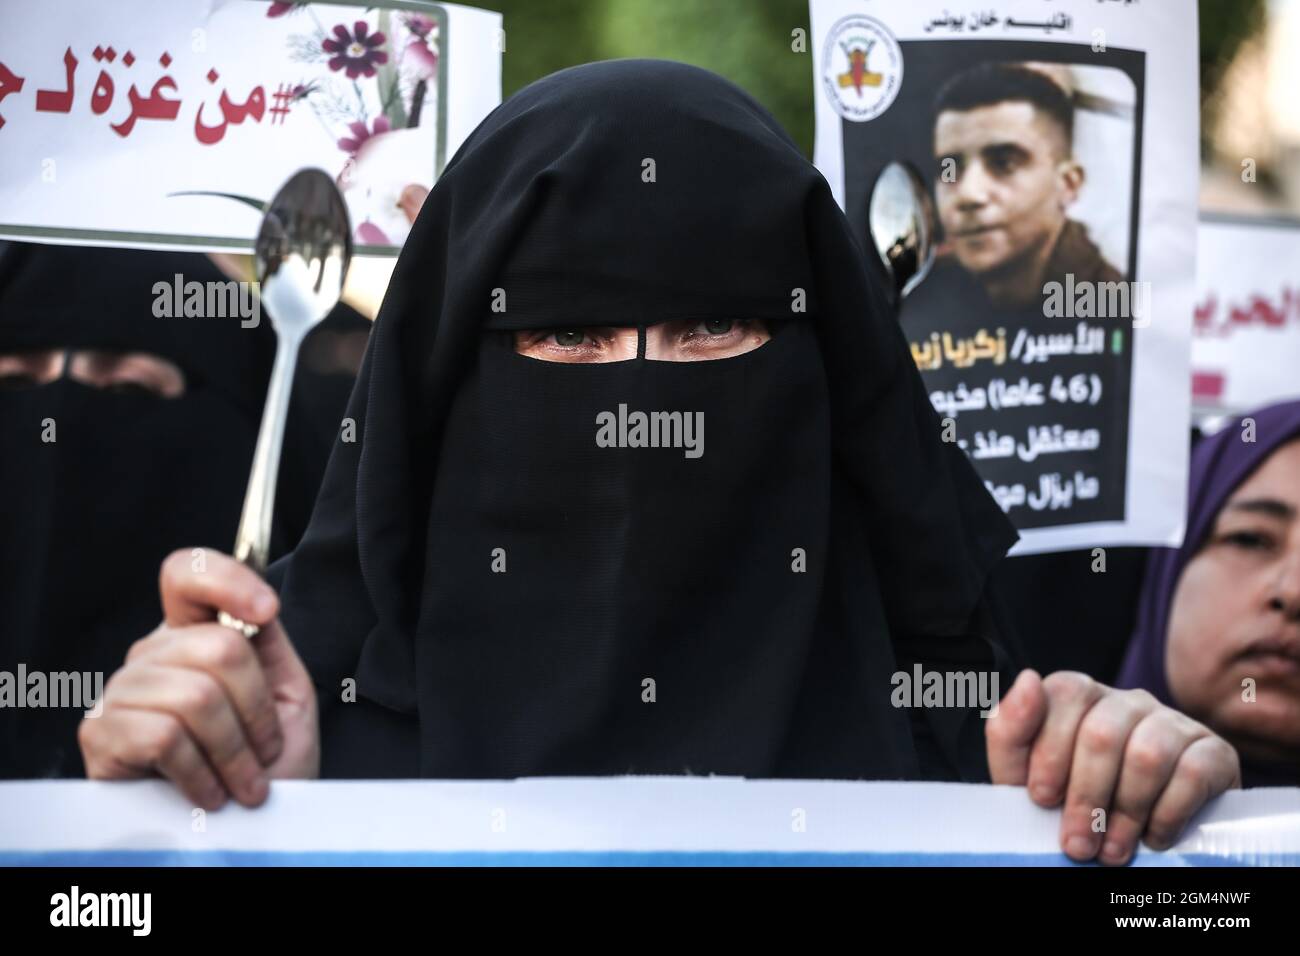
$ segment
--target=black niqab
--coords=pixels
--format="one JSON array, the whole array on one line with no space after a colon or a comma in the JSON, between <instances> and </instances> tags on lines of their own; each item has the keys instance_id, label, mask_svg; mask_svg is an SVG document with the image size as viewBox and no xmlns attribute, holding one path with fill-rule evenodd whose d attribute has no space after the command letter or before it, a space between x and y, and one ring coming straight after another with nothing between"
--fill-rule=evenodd
<instances>
[{"instance_id":1,"label":"black niqab","mask_svg":"<svg viewBox=\"0 0 1300 956\"><path fill-rule=\"evenodd\" d=\"M93 387L65 375L52 383L0 390L0 670L10 674L102 672L104 682L120 666L131 643L152 631L159 623L158 577L161 560L178 548L230 549L237 525L276 344L265 316L252 328L238 318L155 316L156 283L228 281L204 255L12 243L0 255L0 352L95 349L150 353L176 363L186 378L185 394L172 398ZM279 484L274 547L280 551L297 542L334 441L351 377L343 374L303 374L295 390ZM76 735L81 708L0 709L0 777L72 776L83 773ZM339 309L325 324L338 331L365 329L369 323L350 309Z\"/></svg>"},{"instance_id":2,"label":"black niqab","mask_svg":"<svg viewBox=\"0 0 1300 956\"><path fill-rule=\"evenodd\" d=\"M121 665L129 643L156 628L161 615L157 598L158 567L168 552L184 546L228 548L236 525L274 344L267 328L240 329L239 319L158 318L153 315L154 282L171 282L178 272L188 281L225 280L204 256L50 246L15 246L6 251L0 283L0 352L58 348L145 351L173 361L187 377L184 395L169 399L140 392L117 393L64 377L45 385L0 391L0 498L5 528L0 554L0 617L5 623L0 646L0 668L16 675L20 663L30 672L102 672L104 681ZM55 776L80 772L75 733L81 710L65 708L0 712L0 756L6 776ZM46 421L53 423L53 441L44 441Z\"/></svg>"},{"instance_id":3,"label":"black niqab","mask_svg":"<svg viewBox=\"0 0 1300 956\"><path fill-rule=\"evenodd\" d=\"M979 775L981 723L970 710L932 714L917 738L912 715L891 705L891 675L915 661L995 668L982 597L988 572L1015 535L957 447L945 443L900 329L825 181L763 108L715 74L681 64L629 60L579 66L538 81L503 104L468 138L430 195L401 255L349 407L363 440L336 448L305 540L277 571L285 624L320 688L325 775L500 777L543 774L692 773L859 778ZM763 319L776 330L770 343L739 357L689 364L637 359L595 366L546 363L513 353L506 330L637 325L707 318ZM626 411L703 413L703 455L690 458L681 447L600 447L597 416Z\"/></svg>"}]
</instances>

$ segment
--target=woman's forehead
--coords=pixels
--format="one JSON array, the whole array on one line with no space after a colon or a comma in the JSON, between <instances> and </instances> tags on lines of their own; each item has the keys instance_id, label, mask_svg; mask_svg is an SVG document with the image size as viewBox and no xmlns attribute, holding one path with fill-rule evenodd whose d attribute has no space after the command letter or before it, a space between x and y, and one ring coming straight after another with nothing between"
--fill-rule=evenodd
<instances>
[{"instance_id":1,"label":"woman's forehead","mask_svg":"<svg viewBox=\"0 0 1300 956\"><path fill-rule=\"evenodd\" d=\"M1291 510L1291 517L1300 512L1300 436L1277 448L1250 474L1238 485L1223 509L1224 513L1247 505L1271 502ZM1283 509L1256 508L1262 512L1275 511L1279 512Z\"/></svg>"}]
</instances>

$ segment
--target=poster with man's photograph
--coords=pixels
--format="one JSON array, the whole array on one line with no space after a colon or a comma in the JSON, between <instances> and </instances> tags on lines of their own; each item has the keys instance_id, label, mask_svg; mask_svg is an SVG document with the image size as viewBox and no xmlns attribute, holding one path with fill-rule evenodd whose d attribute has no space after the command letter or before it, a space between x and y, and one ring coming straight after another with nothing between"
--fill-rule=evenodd
<instances>
[{"instance_id":1,"label":"poster with man's photograph","mask_svg":"<svg viewBox=\"0 0 1300 956\"><path fill-rule=\"evenodd\" d=\"M1196 168L1187 159L1165 160L1197 136L1195 4L1018 1L972 11L923 2L902 5L862 0L812 0L817 92L817 163L833 186L873 268L896 294L901 324L945 435L966 451L994 498L1022 532L1019 553L1096 545L1176 543L1180 536L1189 405L1185 383L1195 260ZM1164 415L1135 416L1134 407L1157 401ZM1190 81L1183 90L1169 81L1186 73Z\"/></svg>"}]
</instances>

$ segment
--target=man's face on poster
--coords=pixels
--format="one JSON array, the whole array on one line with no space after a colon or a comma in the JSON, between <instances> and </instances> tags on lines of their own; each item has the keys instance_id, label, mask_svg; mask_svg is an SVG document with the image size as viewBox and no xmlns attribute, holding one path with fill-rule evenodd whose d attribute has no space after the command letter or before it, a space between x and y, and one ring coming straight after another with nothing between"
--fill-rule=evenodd
<instances>
[{"instance_id":1,"label":"man's face on poster","mask_svg":"<svg viewBox=\"0 0 1300 956\"><path fill-rule=\"evenodd\" d=\"M1026 101L1006 101L965 111L943 111L936 120L934 143L939 176L936 186L936 201L944 230L962 267L977 275L1016 267L1028 259L1046 258L1048 248L1064 224L1067 207L1075 200L1083 172L1071 159L1067 135L1053 119Z\"/></svg>"}]
</instances>

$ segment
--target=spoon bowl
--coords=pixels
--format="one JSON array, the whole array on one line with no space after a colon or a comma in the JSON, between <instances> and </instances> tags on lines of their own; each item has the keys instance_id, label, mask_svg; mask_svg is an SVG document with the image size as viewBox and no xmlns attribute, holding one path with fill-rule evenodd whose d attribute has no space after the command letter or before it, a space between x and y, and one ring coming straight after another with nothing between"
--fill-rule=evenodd
<instances>
[{"instance_id":1,"label":"spoon bowl","mask_svg":"<svg viewBox=\"0 0 1300 956\"><path fill-rule=\"evenodd\" d=\"M311 328L324 319L339 301L353 249L346 205L333 180L320 169L303 169L290 178L272 200L266 212L254 245L261 295L282 348L296 336L299 342Z\"/></svg>"},{"instance_id":2,"label":"spoon bowl","mask_svg":"<svg viewBox=\"0 0 1300 956\"><path fill-rule=\"evenodd\" d=\"M261 299L277 337L277 348L234 551L235 558L263 574L269 555L275 491L286 420L299 348L307 333L333 310L340 298L352 254L351 231L347 208L333 180L320 169L303 169L290 178L269 203L254 246ZM251 626L223 617L223 622L250 632Z\"/></svg>"},{"instance_id":3,"label":"spoon bowl","mask_svg":"<svg viewBox=\"0 0 1300 956\"><path fill-rule=\"evenodd\" d=\"M892 281L895 300L898 304L924 280L934 260L937 219L932 201L925 183L910 164L892 161L881 172L873 188L869 203L868 226L872 243Z\"/></svg>"}]
</instances>

